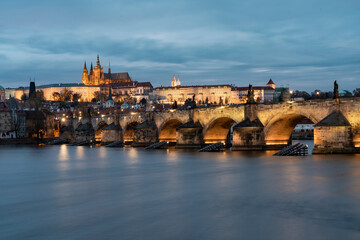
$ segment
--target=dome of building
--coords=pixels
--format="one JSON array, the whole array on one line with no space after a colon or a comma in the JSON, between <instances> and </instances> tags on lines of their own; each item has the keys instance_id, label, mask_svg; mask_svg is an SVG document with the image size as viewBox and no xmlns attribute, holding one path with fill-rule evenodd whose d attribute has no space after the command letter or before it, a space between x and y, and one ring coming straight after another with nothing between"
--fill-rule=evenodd
<instances>
[{"instance_id":1,"label":"dome of building","mask_svg":"<svg viewBox=\"0 0 360 240\"><path fill-rule=\"evenodd\" d=\"M4 88L4 87L0 85L0 91L5 89Z\"/></svg>"}]
</instances>

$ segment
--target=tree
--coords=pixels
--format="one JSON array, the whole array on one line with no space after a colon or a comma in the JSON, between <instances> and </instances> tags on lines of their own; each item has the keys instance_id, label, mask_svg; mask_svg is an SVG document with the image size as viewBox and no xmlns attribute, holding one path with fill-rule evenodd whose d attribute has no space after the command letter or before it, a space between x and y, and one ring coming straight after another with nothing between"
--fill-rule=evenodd
<instances>
[{"instance_id":1,"label":"tree","mask_svg":"<svg viewBox=\"0 0 360 240\"><path fill-rule=\"evenodd\" d=\"M25 101L26 99L27 101L27 95L25 93L21 96L21 100Z\"/></svg>"},{"instance_id":2,"label":"tree","mask_svg":"<svg viewBox=\"0 0 360 240\"><path fill-rule=\"evenodd\" d=\"M228 97L226 97L225 100L225 101L226 106L229 102Z\"/></svg>"},{"instance_id":3,"label":"tree","mask_svg":"<svg viewBox=\"0 0 360 240\"><path fill-rule=\"evenodd\" d=\"M353 90L353 95L356 97L360 97L360 88L355 88L357 89Z\"/></svg>"},{"instance_id":4,"label":"tree","mask_svg":"<svg viewBox=\"0 0 360 240\"><path fill-rule=\"evenodd\" d=\"M53 99L56 101L62 101L61 97L62 99L62 97L59 92L53 92L52 96L53 94Z\"/></svg>"},{"instance_id":5,"label":"tree","mask_svg":"<svg viewBox=\"0 0 360 240\"><path fill-rule=\"evenodd\" d=\"M304 98L304 100L306 100L311 99L311 95L305 91L301 91L297 90L293 92L292 97L293 98Z\"/></svg>"},{"instance_id":6,"label":"tree","mask_svg":"<svg viewBox=\"0 0 360 240\"><path fill-rule=\"evenodd\" d=\"M68 102L72 100L73 91L71 90L69 90L66 88L63 89L65 90L61 91L61 95L63 96L63 101L64 101Z\"/></svg>"},{"instance_id":7,"label":"tree","mask_svg":"<svg viewBox=\"0 0 360 240\"><path fill-rule=\"evenodd\" d=\"M136 99L131 97L128 97L125 99L128 104L136 104Z\"/></svg>"},{"instance_id":8,"label":"tree","mask_svg":"<svg viewBox=\"0 0 360 240\"><path fill-rule=\"evenodd\" d=\"M74 93L72 97L73 102L79 102L80 98L81 100L82 95L79 93Z\"/></svg>"},{"instance_id":9,"label":"tree","mask_svg":"<svg viewBox=\"0 0 360 240\"><path fill-rule=\"evenodd\" d=\"M96 101L100 101L104 102L106 97L107 96L99 91L95 91L94 94L94 99L95 97Z\"/></svg>"},{"instance_id":10,"label":"tree","mask_svg":"<svg viewBox=\"0 0 360 240\"><path fill-rule=\"evenodd\" d=\"M44 96L44 92L41 90L37 90L34 95L35 95L35 98L39 99L41 101L45 101L46 100Z\"/></svg>"}]
</instances>

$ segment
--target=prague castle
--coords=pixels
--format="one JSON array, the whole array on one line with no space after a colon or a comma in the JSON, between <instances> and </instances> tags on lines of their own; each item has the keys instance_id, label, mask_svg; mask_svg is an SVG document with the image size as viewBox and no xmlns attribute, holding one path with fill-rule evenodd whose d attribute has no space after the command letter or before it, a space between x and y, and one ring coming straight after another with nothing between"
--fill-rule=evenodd
<instances>
[{"instance_id":1,"label":"prague castle","mask_svg":"<svg viewBox=\"0 0 360 240\"><path fill-rule=\"evenodd\" d=\"M88 71L85 60L82 76L82 83L63 83L42 85L37 87L37 89L43 91L45 100L54 101L58 95L66 90L70 91L74 94L76 93L81 96L80 101L88 102L92 100L96 94L108 95L110 86L115 102L130 97L139 101L143 98L163 104L173 104L175 100L179 104L184 104L186 100L194 98L197 103L201 104L206 102L214 104L220 103L229 104L238 104L246 102L248 87L237 87L233 85L226 84L210 85L193 85L183 86L180 81L179 75L176 79L174 74L170 87L159 87L153 88L150 82L141 82L133 81L127 72L113 73L111 71L110 62L108 72L104 73L103 67L100 63L99 55L97 55L96 65L91 64L89 71ZM275 83L270 79L266 86L253 86L256 101L261 102L272 102L275 91ZM0 100L12 97L19 99L29 96L29 87L21 87L19 88L14 88L0 89Z\"/></svg>"},{"instance_id":2,"label":"prague castle","mask_svg":"<svg viewBox=\"0 0 360 240\"><path fill-rule=\"evenodd\" d=\"M99 55L97 55L97 60L96 65L94 68L91 62L90 73L89 75L86 65L85 61L84 66L82 77L82 83L85 85L97 85L113 83L118 83L131 82L131 79L128 73L129 72L115 73L111 73L111 68L109 63L108 73L104 73L103 68L100 64Z\"/></svg>"}]
</instances>

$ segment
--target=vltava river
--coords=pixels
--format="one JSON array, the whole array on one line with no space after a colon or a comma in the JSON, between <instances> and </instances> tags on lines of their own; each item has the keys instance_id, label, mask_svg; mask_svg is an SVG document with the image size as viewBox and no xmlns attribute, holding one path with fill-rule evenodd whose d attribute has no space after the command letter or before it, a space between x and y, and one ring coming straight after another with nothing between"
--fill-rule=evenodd
<instances>
[{"instance_id":1,"label":"vltava river","mask_svg":"<svg viewBox=\"0 0 360 240\"><path fill-rule=\"evenodd\" d=\"M62 145L49 147L0 147L0 239L302 239L360 239L360 157L353 155L337 155L297 157L274 157L269 153L242 153L236 152L202 153L173 150L146 151L132 148L79 147Z\"/></svg>"}]
</instances>

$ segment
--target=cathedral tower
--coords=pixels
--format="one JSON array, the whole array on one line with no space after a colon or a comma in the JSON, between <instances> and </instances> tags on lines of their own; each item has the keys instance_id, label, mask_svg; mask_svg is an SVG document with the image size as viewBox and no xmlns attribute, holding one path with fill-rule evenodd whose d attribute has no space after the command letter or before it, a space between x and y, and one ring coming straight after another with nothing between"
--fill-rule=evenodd
<instances>
[{"instance_id":1,"label":"cathedral tower","mask_svg":"<svg viewBox=\"0 0 360 240\"><path fill-rule=\"evenodd\" d=\"M89 83L89 77L86 65L86 60L84 63L84 67L82 77L82 83L86 85L90 84Z\"/></svg>"},{"instance_id":2,"label":"cathedral tower","mask_svg":"<svg viewBox=\"0 0 360 240\"><path fill-rule=\"evenodd\" d=\"M181 84L180 79L178 74L178 80L177 78L176 86L181 86Z\"/></svg>"},{"instance_id":3,"label":"cathedral tower","mask_svg":"<svg viewBox=\"0 0 360 240\"><path fill-rule=\"evenodd\" d=\"M98 85L104 83L103 80L102 82L104 76L103 75L103 68L100 64L99 55L97 55L97 60L96 65L93 70L93 75L91 80L92 85Z\"/></svg>"},{"instance_id":4,"label":"cathedral tower","mask_svg":"<svg viewBox=\"0 0 360 240\"><path fill-rule=\"evenodd\" d=\"M173 77L173 78L171 82L171 86L174 87L176 86L176 79L174 74Z\"/></svg>"},{"instance_id":5,"label":"cathedral tower","mask_svg":"<svg viewBox=\"0 0 360 240\"><path fill-rule=\"evenodd\" d=\"M98 53L97 58L96 64L93 68L93 65L91 61L91 66L89 72L89 74L86 67L86 62L85 62L83 71L83 75L82 82L86 85L93 85L91 86L97 85L113 83L132 82L132 81L128 73L128 72L113 73L111 72L110 61L109 62L109 66L108 73L104 73L103 67L102 67L100 63L99 55Z\"/></svg>"}]
</instances>

